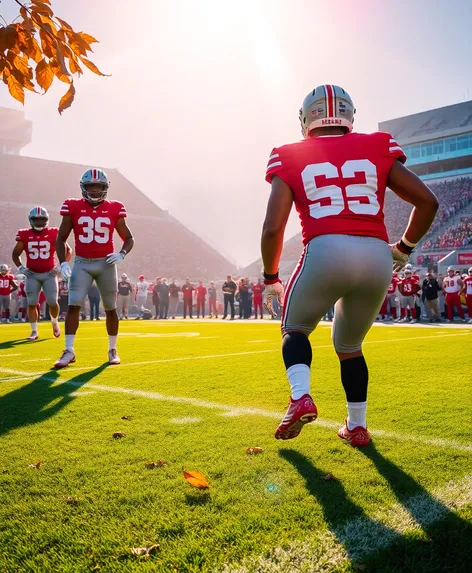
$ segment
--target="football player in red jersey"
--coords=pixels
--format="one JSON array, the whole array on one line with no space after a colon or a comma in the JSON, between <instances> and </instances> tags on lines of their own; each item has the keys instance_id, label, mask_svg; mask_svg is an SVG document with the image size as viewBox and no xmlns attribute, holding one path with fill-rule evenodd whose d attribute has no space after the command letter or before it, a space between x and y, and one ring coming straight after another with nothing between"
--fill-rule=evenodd
<instances>
[{"instance_id":1,"label":"football player in red jersey","mask_svg":"<svg viewBox=\"0 0 472 573\"><path fill-rule=\"evenodd\" d=\"M403 166L406 157L394 138L388 133L361 134L352 132L354 112L353 102L344 89L334 85L322 85L310 92L303 102L299 115L304 141L272 149L267 168L266 180L272 184L261 240L267 309L271 310L273 296L283 301L284 291L277 272L283 244L284 231L293 203L299 214L305 248L299 263L287 285L282 318L282 352L292 393L287 413L275 433L277 439L289 439L298 436L304 424L316 420L317 410L310 394L310 371L312 351L308 338L326 312L335 304L335 315L332 332L334 346L340 361L342 383L347 397L348 418L337 434L354 446L366 446L371 439L366 424L366 410L368 371L362 351L363 340L378 313L392 277L392 258L394 270L398 271L407 263L409 254L431 225L438 207L437 198L418 177ZM384 220L383 206L387 184L400 197L414 206L406 231L399 242L389 246Z\"/></svg>"},{"instance_id":2,"label":"football player in red jersey","mask_svg":"<svg viewBox=\"0 0 472 573\"><path fill-rule=\"evenodd\" d=\"M10 316L11 293L15 292L18 288L18 284L12 274L10 274L8 265L2 264L0 267L0 319L7 323L11 323Z\"/></svg>"},{"instance_id":3,"label":"football player in red jersey","mask_svg":"<svg viewBox=\"0 0 472 573\"><path fill-rule=\"evenodd\" d=\"M58 227L49 227L49 213L44 207L38 206L31 209L29 216L30 228L18 230L16 237L16 243L12 255L12 260L19 270L25 277L25 289L28 306L27 313L31 328L31 335L26 339L33 341L38 339L38 303L41 290L43 291L49 307L54 337L60 337L60 328L58 322L59 309L58 302L58 284L57 279L58 271L55 258ZM72 252L70 246L66 243L66 259L70 260ZM26 255L26 262L24 266L20 258L24 251Z\"/></svg>"},{"instance_id":4,"label":"football player in red jersey","mask_svg":"<svg viewBox=\"0 0 472 573\"><path fill-rule=\"evenodd\" d=\"M398 322L408 322L407 313L407 309L409 308L411 315L410 323L416 323L417 314L416 307L416 296L420 289L418 281L413 278L413 274L411 269L405 269L404 274L404 279L399 282L399 290L401 294L401 320Z\"/></svg>"},{"instance_id":5,"label":"football player in red jersey","mask_svg":"<svg viewBox=\"0 0 472 573\"><path fill-rule=\"evenodd\" d=\"M60 212L63 217L57 240L57 252L61 265L62 278L69 281L69 304L65 322L66 348L55 364L55 368L62 368L75 361L74 342L79 323L80 309L94 280L99 290L106 315L106 325L109 338L108 360L110 364L120 364L116 347L119 321L116 309L117 289L117 275L116 264L121 262L134 245L134 239L125 221L126 213L125 207L121 202L107 200L109 181L105 173L99 169L89 169L82 176L80 183L82 199L66 199ZM73 230L75 239L76 256L72 272L66 260L65 246L67 239ZM122 249L118 252L114 252L113 236L115 229L123 241Z\"/></svg>"},{"instance_id":6,"label":"football player in red jersey","mask_svg":"<svg viewBox=\"0 0 472 573\"><path fill-rule=\"evenodd\" d=\"M258 310L260 314L260 318L263 319L263 297L264 285L262 279L258 279L258 282L252 286L253 294L254 316L256 320L258 316Z\"/></svg>"},{"instance_id":7,"label":"football player in red jersey","mask_svg":"<svg viewBox=\"0 0 472 573\"><path fill-rule=\"evenodd\" d=\"M457 275L453 266L449 266L447 270L447 275L442 282L442 288L445 295L445 302L447 306L447 322L453 322L453 307L455 306L463 322L465 322L465 317L460 298L460 293L462 290L464 285L460 275Z\"/></svg>"},{"instance_id":8,"label":"football player in red jersey","mask_svg":"<svg viewBox=\"0 0 472 573\"><path fill-rule=\"evenodd\" d=\"M472 324L472 267L468 269L468 275L463 280L463 287L462 294L465 295L468 312L469 320L469 324Z\"/></svg>"}]
</instances>

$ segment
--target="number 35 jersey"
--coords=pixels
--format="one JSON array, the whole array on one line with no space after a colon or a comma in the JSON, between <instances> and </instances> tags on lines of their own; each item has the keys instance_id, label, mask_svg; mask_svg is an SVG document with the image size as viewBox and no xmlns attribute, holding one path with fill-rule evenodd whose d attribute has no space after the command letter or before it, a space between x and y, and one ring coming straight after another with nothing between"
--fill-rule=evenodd
<instances>
[{"instance_id":1,"label":"number 35 jersey","mask_svg":"<svg viewBox=\"0 0 472 573\"><path fill-rule=\"evenodd\" d=\"M23 243L26 256L26 267L30 270L36 273L43 273L51 271L55 266L56 241L58 233L58 228L52 227L47 227L39 232L32 229L21 229L17 232L16 241Z\"/></svg>"},{"instance_id":2,"label":"number 35 jersey","mask_svg":"<svg viewBox=\"0 0 472 573\"><path fill-rule=\"evenodd\" d=\"M114 252L113 236L117 221L121 218L127 215L124 205L118 201L114 201L106 200L95 206L90 205L83 197L79 199L67 199L61 207L60 214L71 218L75 240L75 247L76 255L80 257L92 259L103 258Z\"/></svg>"},{"instance_id":3,"label":"number 35 jersey","mask_svg":"<svg viewBox=\"0 0 472 573\"><path fill-rule=\"evenodd\" d=\"M401 148L389 133L382 132L370 134L350 133L343 135L332 135L309 138L299 142L272 149L267 168L266 179L269 183L276 174L292 188L294 202L301 221L303 241L305 245L316 236L331 234L359 235L373 237L388 241L388 237L384 221L383 209L388 177L393 162L397 159L405 163L406 157Z\"/></svg>"}]
</instances>

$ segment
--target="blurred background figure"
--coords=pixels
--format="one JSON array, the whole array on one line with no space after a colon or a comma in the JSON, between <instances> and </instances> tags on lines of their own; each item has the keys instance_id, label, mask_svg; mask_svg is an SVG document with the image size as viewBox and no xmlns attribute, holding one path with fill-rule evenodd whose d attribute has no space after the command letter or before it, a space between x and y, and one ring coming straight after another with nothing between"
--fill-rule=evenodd
<instances>
[{"instance_id":1,"label":"blurred background figure","mask_svg":"<svg viewBox=\"0 0 472 573\"><path fill-rule=\"evenodd\" d=\"M130 296L132 291L132 286L130 282L126 273L123 273L120 278L120 280L118 283L118 288L117 311L121 319L128 319L128 313Z\"/></svg>"},{"instance_id":2,"label":"blurred background figure","mask_svg":"<svg viewBox=\"0 0 472 573\"><path fill-rule=\"evenodd\" d=\"M176 280L177 279L173 278L171 283L169 286L169 313L174 320L178 309L180 287L176 284Z\"/></svg>"},{"instance_id":3,"label":"blurred background figure","mask_svg":"<svg viewBox=\"0 0 472 573\"><path fill-rule=\"evenodd\" d=\"M422 297L425 307L428 319L430 323L436 322L440 322L439 299L438 293L442 290L437 280L434 276L433 272L428 272L422 284Z\"/></svg>"},{"instance_id":4,"label":"blurred background figure","mask_svg":"<svg viewBox=\"0 0 472 573\"><path fill-rule=\"evenodd\" d=\"M215 316L215 318L218 318L218 314L217 305L218 307L217 298L217 292L214 281L211 281L208 289L209 303L209 317L212 318Z\"/></svg>"},{"instance_id":5,"label":"blurred background figure","mask_svg":"<svg viewBox=\"0 0 472 573\"><path fill-rule=\"evenodd\" d=\"M136 319L143 318L143 312L146 306L148 291L149 284L145 280L144 275L140 275L136 284L135 289L135 299L137 307L138 314Z\"/></svg>"},{"instance_id":6,"label":"blurred background figure","mask_svg":"<svg viewBox=\"0 0 472 573\"><path fill-rule=\"evenodd\" d=\"M98 288L94 281L89 289L88 293L88 297L90 306L90 320L100 320L99 313L100 299L101 301L100 294Z\"/></svg>"},{"instance_id":7,"label":"blurred background figure","mask_svg":"<svg viewBox=\"0 0 472 573\"><path fill-rule=\"evenodd\" d=\"M159 312L159 319L168 319L169 303L169 285L167 285L167 279L163 278L158 286L159 304L160 309Z\"/></svg>"},{"instance_id":8,"label":"blurred background figure","mask_svg":"<svg viewBox=\"0 0 472 573\"><path fill-rule=\"evenodd\" d=\"M200 318L200 311L203 319L205 317L205 304L207 292L207 288L203 285L203 281L199 281L199 285L195 288L196 298L196 308L197 318Z\"/></svg>"}]
</instances>

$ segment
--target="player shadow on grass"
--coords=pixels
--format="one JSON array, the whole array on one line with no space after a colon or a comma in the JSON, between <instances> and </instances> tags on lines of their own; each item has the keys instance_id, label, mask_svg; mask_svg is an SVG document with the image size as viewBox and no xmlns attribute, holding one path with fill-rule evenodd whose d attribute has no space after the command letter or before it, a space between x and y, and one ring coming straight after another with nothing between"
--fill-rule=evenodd
<instances>
[{"instance_id":1,"label":"player shadow on grass","mask_svg":"<svg viewBox=\"0 0 472 573\"><path fill-rule=\"evenodd\" d=\"M0 436L4 435L12 430L42 422L52 417L69 404L76 398L70 394L96 377L109 365L107 362L92 370L82 373L63 383L54 385L59 377L59 372L54 370L43 373L29 383L0 397Z\"/></svg>"},{"instance_id":2,"label":"player shadow on grass","mask_svg":"<svg viewBox=\"0 0 472 573\"><path fill-rule=\"evenodd\" d=\"M472 524L459 516L433 496L410 475L380 453L373 443L366 447L358 450L369 459L389 485L395 497L415 522L419 524L426 535L407 534L406 536L398 536L394 543L373 555L367 562L371 571L431 572L442 573L446 571L456 573L472 571L472 554L469 543L472 539Z\"/></svg>"},{"instance_id":3,"label":"player shadow on grass","mask_svg":"<svg viewBox=\"0 0 472 573\"><path fill-rule=\"evenodd\" d=\"M23 338L23 339L10 340L6 341L0 343L0 351L3 350L17 349L20 345L21 346L25 344L30 345L32 344L32 342L27 340ZM42 339L35 341L34 342L35 345L42 342L43 342L49 339L46 338L42 338ZM1 359L1 354L0 357Z\"/></svg>"}]
</instances>

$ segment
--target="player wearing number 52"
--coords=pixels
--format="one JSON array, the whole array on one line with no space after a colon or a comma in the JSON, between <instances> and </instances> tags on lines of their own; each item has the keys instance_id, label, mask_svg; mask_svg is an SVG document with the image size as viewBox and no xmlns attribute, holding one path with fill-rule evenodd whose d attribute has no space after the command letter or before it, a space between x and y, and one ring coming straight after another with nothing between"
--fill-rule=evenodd
<instances>
[{"instance_id":1,"label":"player wearing number 52","mask_svg":"<svg viewBox=\"0 0 472 573\"><path fill-rule=\"evenodd\" d=\"M82 199L67 199L61 207L62 222L58 232L56 247L63 279L69 281L69 303L65 321L66 347L61 356L55 363L55 368L62 368L75 361L74 342L79 323L80 309L94 280L99 290L106 315L106 325L109 341L108 359L110 364L120 364L116 347L119 322L116 308L117 288L117 273L116 264L121 262L134 245L134 239L125 221L126 213L124 205L120 201L106 200L110 183L105 172L99 169L89 169L82 176L80 182ZM66 259L66 241L72 231L74 232L76 255L74 265L71 271ZM113 236L115 229L123 242L120 252L114 253Z\"/></svg>"},{"instance_id":2,"label":"player wearing number 52","mask_svg":"<svg viewBox=\"0 0 472 573\"><path fill-rule=\"evenodd\" d=\"M408 259L408 255L429 228L439 207L436 197L419 178L402 165L407 157L389 133L360 134L352 132L355 108L346 90L334 85L321 85L309 93L302 104L299 114L304 141L273 149L267 168L266 180L272 184L262 235L262 255L266 288L266 305L270 311L272 297L285 298L282 319L282 352L292 393L288 411L275 433L277 440L297 437L303 425L317 418L317 410L310 393L310 373L312 349L308 338L324 315L335 305L332 339L340 362L340 373L347 400L348 417L337 434L354 446L365 446L371 441L366 422L368 371L362 351L362 343L381 307L392 277L392 267L403 267ZM293 203L297 210L301 221L304 250L299 263L287 285L285 293L278 277L278 266L283 244L284 231ZM384 200L387 186L414 207L402 239L394 245L389 245L384 219Z\"/></svg>"},{"instance_id":3,"label":"player wearing number 52","mask_svg":"<svg viewBox=\"0 0 472 573\"><path fill-rule=\"evenodd\" d=\"M49 213L44 207L38 206L31 209L29 216L30 228L18 230L16 237L16 243L12 255L12 259L20 272L25 275L25 289L28 306L28 317L31 327L31 333L27 340L33 341L38 339L38 312L37 307L40 293L42 289L49 307L54 337L60 337L60 328L58 322L59 307L58 302L58 287L55 257L56 251L56 242L58 231L58 227L49 227ZM70 246L65 242L65 260L70 260L72 252ZM24 251L26 255L26 261L24 265L20 257Z\"/></svg>"}]
</instances>

